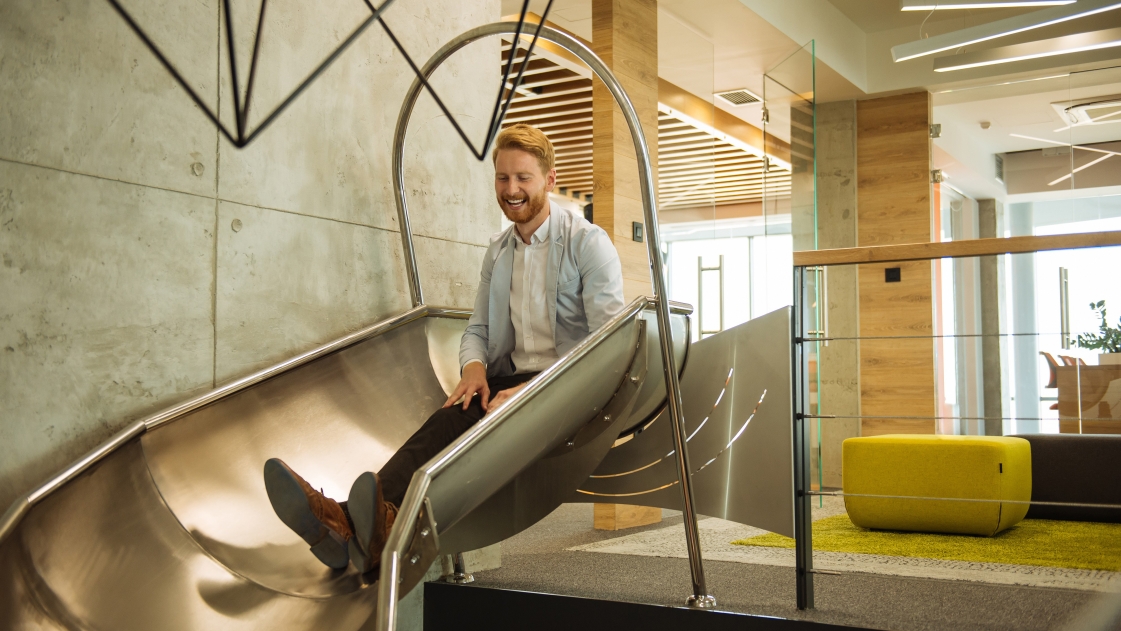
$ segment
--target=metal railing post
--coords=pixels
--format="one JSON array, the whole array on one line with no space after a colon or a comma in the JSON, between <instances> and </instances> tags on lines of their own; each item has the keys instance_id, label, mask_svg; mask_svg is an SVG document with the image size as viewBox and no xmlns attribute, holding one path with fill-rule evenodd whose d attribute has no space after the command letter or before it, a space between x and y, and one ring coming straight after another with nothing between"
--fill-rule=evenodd
<instances>
[{"instance_id":1,"label":"metal railing post","mask_svg":"<svg viewBox=\"0 0 1121 631\"><path fill-rule=\"evenodd\" d=\"M618 103L631 132L638 160L641 194L643 203L647 246L656 301L656 309L669 415L673 426L673 437L683 504L683 519L693 587L693 594L685 601L689 607L704 609L716 608L715 598L708 593L704 573L692 484L692 470L689 461L679 377L675 367L668 296L666 290L656 210L656 194L649 150L637 113L625 92L612 73L593 52L577 42L571 41L582 50L576 50L562 42L558 42L585 61L600 78Z\"/></svg>"},{"instance_id":2,"label":"metal railing post","mask_svg":"<svg viewBox=\"0 0 1121 631\"><path fill-rule=\"evenodd\" d=\"M796 593L798 609L813 609L814 603L812 542L812 510L810 490L810 447L808 439L806 381L808 376L804 345L807 340L805 321L805 280L807 271L806 267L794 267L794 303L792 311L792 375L794 460L794 507L796 562Z\"/></svg>"}]
</instances>

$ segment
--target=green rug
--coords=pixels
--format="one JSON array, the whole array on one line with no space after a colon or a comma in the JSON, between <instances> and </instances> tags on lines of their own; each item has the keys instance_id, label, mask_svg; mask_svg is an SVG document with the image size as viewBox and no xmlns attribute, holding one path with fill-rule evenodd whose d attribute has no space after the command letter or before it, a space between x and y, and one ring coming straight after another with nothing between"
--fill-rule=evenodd
<instances>
[{"instance_id":1,"label":"green rug","mask_svg":"<svg viewBox=\"0 0 1121 631\"><path fill-rule=\"evenodd\" d=\"M1093 570L1121 571L1121 524L1044 520L1025 520L1011 528L991 537L868 530L856 527L845 514L817 520L813 525L813 547L815 551L871 554L959 561L1041 566ZM731 542L738 545L784 548L794 548L794 539L771 533Z\"/></svg>"}]
</instances>

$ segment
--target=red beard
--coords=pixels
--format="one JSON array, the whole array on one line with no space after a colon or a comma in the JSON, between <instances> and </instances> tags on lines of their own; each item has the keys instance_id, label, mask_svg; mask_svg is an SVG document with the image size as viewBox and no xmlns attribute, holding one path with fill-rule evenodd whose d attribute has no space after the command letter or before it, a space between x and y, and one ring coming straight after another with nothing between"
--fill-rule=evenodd
<instances>
[{"instance_id":1,"label":"red beard","mask_svg":"<svg viewBox=\"0 0 1121 631\"><path fill-rule=\"evenodd\" d=\"M523 207L517 211L512 211L508 210L505 202L500 197L499 201L501 209L508 220L517 224L522 224L530 222L534 219L544 210L545 206L548 202L548 191L542 191L539 195L528 198Z\"/></svg>"}]
</instances>

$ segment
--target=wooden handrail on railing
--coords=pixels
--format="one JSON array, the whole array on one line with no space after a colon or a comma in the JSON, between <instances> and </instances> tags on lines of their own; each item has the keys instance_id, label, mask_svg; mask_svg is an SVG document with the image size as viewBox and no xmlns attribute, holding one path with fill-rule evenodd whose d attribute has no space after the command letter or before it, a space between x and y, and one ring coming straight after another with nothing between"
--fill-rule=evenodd
<instances>
[{"instance_id":1,"label":"wooden handrail on railing","mask_svg":"<svg viewBox=\"0 0 1121 631\"><path fill-rule=\"evenodd\" d=\"M1100 247L1121 245L1121 231L1000 238L988 238L936 243L922 243L800 251L793 254L794 267L804 267L885 262L895 262L967 257Z\"/></svg>"}]
</instances>

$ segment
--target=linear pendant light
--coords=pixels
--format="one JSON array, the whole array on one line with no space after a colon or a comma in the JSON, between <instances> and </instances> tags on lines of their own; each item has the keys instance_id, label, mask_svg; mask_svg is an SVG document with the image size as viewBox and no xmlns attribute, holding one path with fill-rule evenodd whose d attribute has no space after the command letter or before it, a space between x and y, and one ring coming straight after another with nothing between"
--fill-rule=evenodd
<instances>
[{"instance_id":1,"label":"linear pendant light","mask_svg":"<svg viewBox=\"0 0 1121 631\"><path fill-rule=\"evenodd\" d=\"M950 50L977 43L1121 8L1121 0L1080 0L1076 4L1053 7L980 25L892 47L893 61L899 62Z\"/></svg>"},{"instance_id":2,"label":"linear pendant light","mask_svg":"<svg viewBox=\"0 0 1121 631\"><path fill-rule=\"evenodd\" d=\"M973 9L998 8L1014 8L1056 6L1073 4L1078 0L939 0L935 1L929 0L900 0L900 11L923 11Z\"/></svg>"},{"instance_id":3,"label":"linear pendant light","mask_svg":"<svg viewBox=\"0 0 1121 631\"><path fill-rule=\"evenodd\" d=\"M938 58L934 59L934 72L945 72L1047 57L1121 46L1121 28L1109 29L1054 38Z\"/></svg>"}]
</instances>

